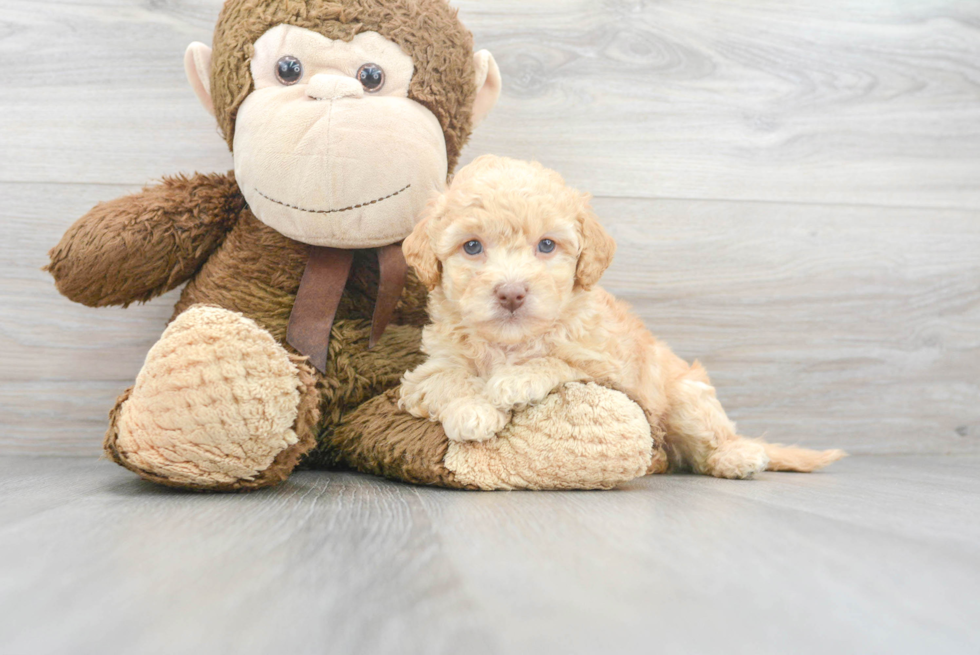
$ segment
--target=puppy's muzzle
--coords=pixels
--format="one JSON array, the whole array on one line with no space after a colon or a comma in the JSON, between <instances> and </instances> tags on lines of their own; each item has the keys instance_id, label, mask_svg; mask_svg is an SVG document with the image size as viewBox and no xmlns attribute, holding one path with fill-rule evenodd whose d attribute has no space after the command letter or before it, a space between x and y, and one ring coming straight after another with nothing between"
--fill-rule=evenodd
<instances>
[{"instance_id":1,"label":"puppy's muzzle","mask_svg":"<svg viewBox=\"0 0 980 655\"><path fill-rule=\"evenodd\" d=\"M498 285L494 290L495 295L500 305L511 313L515 312L524 304L528 291L527 285L523 283L509 283Z\"/></svg>"}]
</instances>

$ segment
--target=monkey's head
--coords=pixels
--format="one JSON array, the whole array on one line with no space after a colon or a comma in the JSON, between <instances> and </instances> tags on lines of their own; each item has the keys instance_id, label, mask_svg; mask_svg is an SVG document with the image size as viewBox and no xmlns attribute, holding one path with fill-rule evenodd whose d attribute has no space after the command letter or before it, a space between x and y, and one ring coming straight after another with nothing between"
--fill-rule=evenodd
<instances>
[{"instance_id":1,"label":"monkey's head","mask_svg":"<svg viewBox=\"0 0 980 655\"><path fill-rule=\"evenodd\" d=\"M444 0L227 0L214 33L214 50L201 43L191 44L184 59L188 77L201 102L215 117L234 155L236 179L253 213L266 224L293 239L314 245L344 248L367 248L395 243L408 235L432 191L441 190L474 126L493 108L500 91L500 71L487 51L473 52L472 37Z\"/></svg>"}]
</instances>

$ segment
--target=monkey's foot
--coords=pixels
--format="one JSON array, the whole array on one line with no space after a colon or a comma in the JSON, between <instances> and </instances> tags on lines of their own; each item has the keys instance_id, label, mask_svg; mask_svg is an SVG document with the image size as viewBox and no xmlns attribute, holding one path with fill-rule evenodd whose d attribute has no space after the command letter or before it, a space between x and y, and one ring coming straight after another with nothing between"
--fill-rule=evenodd
<instances>
[{"instance_id":1,"label":"monkey's foot","mask_svg":"<svg viewBox=\"0 0 980 655\"><path fill-rule=\"evenodd\" d=\"M303 454L315 446L314 427L318 417L314 372L302 357L291 356L270 334L240 314L215 307L193 306L175 319L149 353L134 386L121 396L112 412L104 446L109 458L153 482L197 490L232 491L267 487L287 478Z\"/></svg>"},{"instance_id":2,"label":"monkey's foot","mask_svg":"<svg viewBox=\"0 0 980 655\"><path fill-rule=\"evenodd\" d=\"M444 460L445 467L454 474L456 483L485 490L502 489L608 489L651 472L663 472L666 458L651 434L651 428L641 408L622 393L591 383L568 383L554 391L542 402L515 413L510 424L494 439L481 442L450 442Z\"/></svg>"}]
</instances>

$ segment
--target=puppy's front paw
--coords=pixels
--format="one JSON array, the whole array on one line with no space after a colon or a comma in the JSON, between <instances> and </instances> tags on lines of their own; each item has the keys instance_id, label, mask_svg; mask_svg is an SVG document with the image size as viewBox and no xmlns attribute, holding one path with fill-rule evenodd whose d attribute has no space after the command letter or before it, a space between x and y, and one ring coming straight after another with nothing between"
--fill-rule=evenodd
<instances>
[{"instance_id":1,"label":"puppy's front paw","mask_svg":"<svg viewBox=\"0 0 980 655\"><path fill-rule=\"evenodd\" d=\"M398 408L418 418L429 418L430 415L428 406L425 400L425 395L421 390L418 385L403 380L402 384L399 390Z\"/></svg>"},{"instance_id":2,"label":"puppy's front paw","mask_svg":"<svg viewBox=\"0 0 980 655\"><path fill-rule=\"evenodd\" d=\"M448 438L453 441L485 441L492 438L507 425L510 419L510 413L498 409L480 398L464 398L452 402L443 410L441 418L443 427Z\"/></svg>"},{"instance_id":3,"label":"puppy's front paw","mask_svg":"<svg viewBox=\"0 0 980 655\"><path fill-rule=\"evenodd\" d=\"M539 403L545 399L557 386L556 381L547 376L509 371L492 376L486 385L484 394L490 404L502 410L509 410L520 406Z\"/></svg>"}]
</instances>

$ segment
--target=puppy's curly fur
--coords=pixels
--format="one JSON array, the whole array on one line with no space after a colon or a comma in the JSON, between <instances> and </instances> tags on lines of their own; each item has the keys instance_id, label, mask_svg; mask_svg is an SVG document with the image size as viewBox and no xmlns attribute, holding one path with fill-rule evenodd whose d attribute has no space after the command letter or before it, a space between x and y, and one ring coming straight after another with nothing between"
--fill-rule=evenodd
<instances>
[{"instance_id":1,"label":"puppy's curly fur","mask_svg":"<svg viewBox=\"0 0 980 655\"><path fill-rule=\"evenodd\" d=\"M642 407L651 425L665 429L671 466L724 478L746 478L761 470L813 471L844 456L842 450L816 451L781 446L739 436L724 411L701 364L689 365L653 336L626 304L595 285L614 257L615 245L590 208L590 197L566 186L562 177L538 164L486 155L460 170L445 193L430 202L425 215L403 247L407 259L430 291L429 310L432 323L423 331L423 349L430 359L404 376L399 405L413 415L441 421L450 440L489 440L506 425L514 408L540 402L557 387L569 381L596 381L625 393Z\"/></svg>"}]
</instances>

